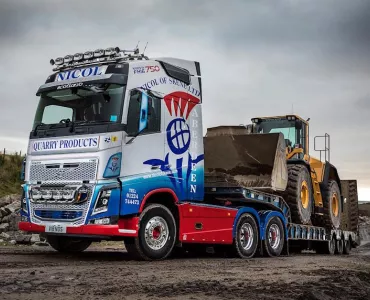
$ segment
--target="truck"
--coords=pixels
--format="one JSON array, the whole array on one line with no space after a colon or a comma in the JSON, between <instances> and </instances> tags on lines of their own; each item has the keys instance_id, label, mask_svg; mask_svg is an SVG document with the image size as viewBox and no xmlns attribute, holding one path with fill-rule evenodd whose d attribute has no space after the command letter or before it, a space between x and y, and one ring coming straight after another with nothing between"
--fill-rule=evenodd
<instances>
[{"instance_id":1,"label":"truck","mask_svg":"<svg viewBox=\"0 0 370 300\"><path fill-rule=\"evenodd\" d=\"M253 126L227 126L207 129L207 134L203 136L202 109L203 105L202 76L199 62L171 57L148 58L136 48L132 50L122 50L118 46L50 59L54 71L38 89L36 95L39 99L32 128L23 172L24 178L19 227L22 231L43 234L52 248L60 252L76 253L84 251L94 242L105 240L122 241L130 255L142 260L163 260L180 250L192 250L207 247L226 250L230 255L242 258L251 258L257 255L278 256L292 251L313 250L319 253L346 254L359 243L357 230L332 225L327 222L316 224L299 220L291 202L284 197L289 183L286 136L283 132L261 133L252 131ZM258 155L268 155L265 161L259 160ZM344 206L338 207L336 213L342 213Z\"/></svg>"}]
</instances>

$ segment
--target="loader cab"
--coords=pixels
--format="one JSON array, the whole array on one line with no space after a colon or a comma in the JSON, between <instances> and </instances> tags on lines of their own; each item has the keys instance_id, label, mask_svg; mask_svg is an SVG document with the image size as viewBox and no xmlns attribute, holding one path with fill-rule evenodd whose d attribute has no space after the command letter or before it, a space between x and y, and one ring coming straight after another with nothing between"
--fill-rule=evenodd
<instances>
[{"instance_id":1,"label":"loader cab","mask_svg":"<svg viewBox=\"0 0 370 300\"><path fill-rule=\"evenodd\" d=\"M309 133L308 122L304 120L298 116L294 115L285 115L287 116L265 117L252 118L252 127L251 131L258 134L269 133L274 133L281 132L284 136L286 144L286 153L287 159L303 159L308 160L308 152L309 147L308 142L308 137Z\"/></svg>"}]
</instances>

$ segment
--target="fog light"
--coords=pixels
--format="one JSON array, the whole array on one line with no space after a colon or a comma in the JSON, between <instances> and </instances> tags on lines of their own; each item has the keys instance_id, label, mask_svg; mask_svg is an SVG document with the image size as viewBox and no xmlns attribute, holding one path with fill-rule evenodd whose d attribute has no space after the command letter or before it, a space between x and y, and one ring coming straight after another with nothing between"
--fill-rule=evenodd
<instances>
[{"instance_id":1,"label":"fog light","mask_svg":"<svg viewBox=\"0 0 370 300\"><path fill-rule=\"evenodd\" d=\"M103 218L99 219L95 219L94 221L94 224L99 225L106 225L110 224L110 218Z\"/></svg>"}]
</instances>

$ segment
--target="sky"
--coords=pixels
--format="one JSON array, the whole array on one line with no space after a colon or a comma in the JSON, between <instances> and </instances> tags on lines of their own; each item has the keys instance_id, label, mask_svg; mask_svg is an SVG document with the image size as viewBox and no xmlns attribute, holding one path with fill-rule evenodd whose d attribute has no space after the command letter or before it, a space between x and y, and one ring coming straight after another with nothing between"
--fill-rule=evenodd
<instances>
[{"instance_id":1,"label":"sky","mask_svg":"<svg viewBox=\"0 0 370 300\"><path fill-rule=\"evenodd\" d=\"M138 43L141 50L149 42L145 53L150 57L169 56L199 61L202 73L203 93L203 128L220 125L249 124L252 117L295 113L310 120L311 155L317 155L313 150L313 137L327 133L331 135L331 162L338 168L341 179L358 179L359 200L370 200L370 115L370 0L207 0L181 1L159 0L112 1L26 0L0 0L0 149L5 147L11 151L25 151L38 99L35 94L38 88L53 71L48 60L60 56L118 45L122 49L133 49Z\"/></svg>"}]
</instances>

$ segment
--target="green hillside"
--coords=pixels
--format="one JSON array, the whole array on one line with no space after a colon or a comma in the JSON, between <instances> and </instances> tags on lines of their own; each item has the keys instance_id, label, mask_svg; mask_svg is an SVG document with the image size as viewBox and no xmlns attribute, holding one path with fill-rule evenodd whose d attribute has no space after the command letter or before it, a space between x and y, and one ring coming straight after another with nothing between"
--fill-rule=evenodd
<instances>
[{"instance_id":1,"label":"green hillside","mask_svg":"<svg viewBox=\"0 0 370 300\"><path fill-rule=\"evenodd\" d=\"M21 184L23 183L20 179L21 168L22 166L23 156L15 155L4 155L6 156L0 154L0 197L11 194L21 194Z\"/></svg>"}]
</instances>

